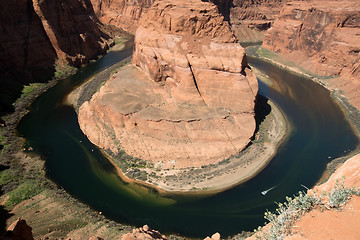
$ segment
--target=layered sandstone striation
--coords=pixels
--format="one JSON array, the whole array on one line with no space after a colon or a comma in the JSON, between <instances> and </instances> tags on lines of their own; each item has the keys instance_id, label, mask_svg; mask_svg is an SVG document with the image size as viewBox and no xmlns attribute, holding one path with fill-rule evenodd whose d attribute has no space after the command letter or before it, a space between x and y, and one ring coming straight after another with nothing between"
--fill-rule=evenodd
<instances>
[{"instance_id":1,"label":"layered sandstone striation","mask_svg":"<svg viewBox=\"0 0 360 240\"><path fill-rule=\"evenodd\" d=\"M279 15L281 9L286 1L284 0L237 0L233 1L227 0L201 0L204 2L213 2L218 8L219 12L223 15L225 20L231 22L231 27L234 31L237 38L241 41L260 41L264 36L265 31L269 28ZM91 0L96 14L103 23L118 26L134 34L139 25L139 21L142 14L146 13L155 0Z\"/></svg>"},{"instance_id":2,"label":"layered sandstone striation","mask_svg":"<svg viewBox=\"0 0 360 240\"><path fill-rule=\"evenodd\" d=\"M114 26L120 27L134 34L138 26L138 22L142 14L145 13L154 1L155 0L91 0L93 6L96 14L99 18L102 23L107 24L116 25Z\"/></svg>"},{"instance_id":3,"label":"layered sandstone striation","mask_svg":"<svg viewBox=\"0 0 360 240\"><path fill-rule=\"evenodd\" d=\"M58 0L54 1L42 0L22 0L18 1L0 1L0 20L1 24L0 45L0 73L1 79L0 102L6 102L2 105L5 109L6 103L11 104L11 99L19 96L15 94L20 92L23 84L27 84L30 81L39 81L49 79L54 72L56 61L60 58L64 63L79 66L100 54L105 52L108 47L109 36L100 29L102 25L98 20L94 12L91 4L89 0Z\"/></svg>"},{"instance_id":4,"label":"layered sandstone striation","mask_svg":"<svg viewBox=\"0 0 360 240\"><path fill-rule=\"evenodd\" d=\"M79 112L79 121L82 129L92 142L116 154L124 151L131 156L146 160L158 167L165 169L171 168L198 167L218 162L240 152L249 142L255 131L254 106L258 89L256 77L247 65L245 51L237 42L228 24L219 13L215 5L197 0L187 1L164 1L155 2L141 18L140 25L136 33L133 62L142 72L130 66L113 76L90 101L82 105Z\"/></svg>"},{"instance_id":5,"label":"layered sandstone striation","mask_svg":"<svg viewBox=\"0 0 360 240\"><path fill-rule=\"evenodd\" d=\"M279 18L268 31L263 44L263 47L279 54L286 59L291 61L299 65L308 71L318 75L336 77L326 81L331 88L341 89L355 107L360 108L360 97L359 93L360 85L360 6L356 0L341 1L340 5L338 1L317 1L309 0L307 1L291 1L286 4L282 10Z\"/></svg>"},{"instance_id":6,"label":"layered sandstone striation","mask_svg":"<svg viewBox=\"0 0 360 240\"><path fill-rule=\"evenodd\" d=\"M273 24L277 19L279 17L280 11L286 2L285 0L235 0L230 4L229 13L229 20L232 28L236 36L239 40L244 42L249 41L261 41L264 37L265 33Z\"/></svg>"},{"instance_id":7,"label":"layered sandstone striation","mask_svg":"<svg viewBox=\"0 0 360 240\"><path fill-rule=\"evenodd\" d=\"M101 21L106 24L116 25L114 26L120 27L130 32L135 34L136 29L139 25L139 21L142 14L145 14L150 7L156 0L91 0L96 14ZM205 2L212 2L217 5L219 10L224 16L228 17L231 6L231 1L227 0L209 0L211 1L202 0Z\"/></svg>"}]
</instances>

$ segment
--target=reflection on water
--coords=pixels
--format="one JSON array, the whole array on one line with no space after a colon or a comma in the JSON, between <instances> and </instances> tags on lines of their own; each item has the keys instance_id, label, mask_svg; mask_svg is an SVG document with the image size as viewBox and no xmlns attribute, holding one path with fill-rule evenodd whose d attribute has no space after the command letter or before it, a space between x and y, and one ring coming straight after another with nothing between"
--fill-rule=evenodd
<instances>
[{"instance_id":1,"label":"reflection on water","mask_svg":"<svg viewBox=\"0 0 360 240\"><path fill-rule=\"evenodd\" d=\"M20 134L26 138L26 143L46 159L47 176L77 198L110 218L120 222L138 225L147 224L163 233L178 233L185 236L204 237L217 231L224 237L246 230L251 230L264 223L263 214L265 210L274 208L274 202L284 201L286 195L291 195L302 189L301 184L311 188L320 177L328 161L328 156L338 157L358 146L358 140L352 131L341 110L331 99L327 91L311 81L285 71L260 60L249 58L250 63L270 76L274 84L271 88L259 82L260 94L274 101L288 118L293 130L288 139L279 148L277 154L271 162L258 176L247 182L224 192L211 196L161 195L154 191L137 185L123 182L116 174L116 170L95 146L90 143L80 130L75 111L70 107L62 104L62 100L69 92L88 78L130 55L131 49L121 52L111 52L96 62L84 67L75 75L61 82L38 98L32 105L30 113L23 118L18 128ZM260 192L275 187L264 195Z\"/></svg>"}]
</instances>

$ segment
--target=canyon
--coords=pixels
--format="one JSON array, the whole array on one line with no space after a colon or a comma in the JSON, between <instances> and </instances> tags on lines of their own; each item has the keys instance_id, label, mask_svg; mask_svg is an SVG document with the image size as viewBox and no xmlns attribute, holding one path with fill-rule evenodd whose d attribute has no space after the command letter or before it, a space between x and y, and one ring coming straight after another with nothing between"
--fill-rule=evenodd
<instances>
[{"instance_id":1,"label":"canyon","mask_svg":"<svg viewBox=\"0 0 360 240\"><path fill-rule=\"evenodd\" d=\"M344 1L341 6L335 1L254 1L250 3L246 1L234 1L230 8L226 1L212 1L217 5L219 10L230 23L235 36L241 41L264 41L262 47L276 53L288 61L292 62L301 67L301 71L311 74L321 79L321 81L328 89L336 91L341 95L345 96L352 105L359 109L359 55L359 7L356 1ZM319 214L314 210L307 214L294 225L296 228L287 239L315 239L321 236L322 223L329 218L340 218L344 221L354 222L352 218L352 211L358 204L358 198L354 198L339 216L329 210ZM161 48L163 45L157 43L156 50L149 53L149 46L141 46L138 42L135 50L133 62L146 72L154 81L167 84L166 78L171 78L167 81L173 81L173 63L170 68L168 63L161 65L162 61L168 57ZM347 187L359 187L357 171L358 155L349 160L333 174L327 183L315 188L318 191L324 191L334 187L336 179L340 179L345 175ZM332 234L340 240L344 231L348 232L350 238L357 234L354 226L350 229L339 227L339 223L333 222L334 226ZM143 30L139 23L140 13L135 20L136 28L140 33L145 32L138 39L142 38L153 48L152 34ZM310 219L316 216L316 224L311 230L308 224ZM143 13L148 11L148 5L138 12ZM166 26L173 26L171 23Z\"/></svg>"},{"instance_id":2,"label":"canyon","mask_svg":"<svg viewBox=\"0 0 360 240\"><path fill-rule=\"evenodd\" d=\"M264 39L263 47L280 55L285 59L294 63L310 73L327 78L322 81L330 89L337 89L342 91L345 96L349 99L350 103L358 109L360 108L360 84L359 80L360 76L360 7L357 1L342 1L340 5L338 1L287 1L278 18L274 23L272 28L268 30Z\"/></svg>"},{"instance_id":3,"label":"canyon","mask_svg":"<svg viewBox=\"0 0 360 240\"><path fill-rule=\"evenodd\" d=\"M261 41L266 30L271 27L279 14L282 7L286 1L282 0L237 0L233 1L225 0L209 0L204 2L212 2L217 6L219 11L230 24L233 31L239 41ZM101 22L122 28L134 34L139 25L139 21L142 14L146 13L154 0L121 0L117 1L105 0L91 0L96 14Z\"/></svg>"},{"instance_id":4,"label":"canyon","mask_svg":"<svg viewBox=\"0 0 360 240\"><path fill-rule=\"evenodd\" d=\"M318 77L327 88L346 98L355 108L360 109L359 89L360 11L357 1L304 1L266 0L244 1L212 1L216 6L204 1L160 1L108 0L56 1L32 0L34 1L6 2L0 3L0 19L3 33L0 37L0 66L1 86L1 99L5 99L0 111L7 112L12 108L11 103L20 93L23 85L37 80L43 81L53 75L56 64L68 64L77 67L104 53L113 42L111 32L117 27L121 27L135 34L135 44L132 62L135 66L125 68L128 79L120 82L122 71L116 72L91 100L80 107L79 120L82 129L92 142L111 152L114 156L124 154L121 149L131 156L148 161L154 169L175 169L198 167L218 163L222 160L238 153L247 146L255 130L254 107L257 91L256 78L248 66L244 49L239 46L238 42L263 41L262 47L301 67L302 72ZM339 214L329 210L322 212L311 211L296 223L290 239L315 239L329 237L318 231L326 219L337 218L354 223L353 212L359 210L359 198L355 197ZM326 184L315 187L316 192L331 189L336 181L344 176L346 187L359 187L359 154L339 167ZM358 234L355 228L340 228L338 221L331 230L343 232ZM155 231L142 230L134 230L135 237L145 231L146 238L154 234L165 237ZM130 233L126 239L133 239ZM315 227L310 230L309 223ZM125 106L118 103L128 102ZM316 219L317 226L311 219Z\"/></svg>"}]
</instances>

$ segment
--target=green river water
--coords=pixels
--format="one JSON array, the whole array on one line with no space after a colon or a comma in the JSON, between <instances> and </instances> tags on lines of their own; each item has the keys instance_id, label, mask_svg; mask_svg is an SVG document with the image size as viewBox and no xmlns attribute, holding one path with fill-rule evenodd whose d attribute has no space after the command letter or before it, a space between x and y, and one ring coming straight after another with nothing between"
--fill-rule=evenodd
<instances>
[{"instance_id":1,"label":"green river water","mask_svg":"<svg viewBox=\"0 0 360 240\"><path fill-rule=\"evenodd\" d=\"M274 102L283 112L292 128L288 138L279 146L277 154L263 171L251 180L226 191L211 196L171 195L163 196L151 190L125 183L117 176L114 168L95 146L91 144L81 131L77 121L77 116L73 108L64 104L64 98L75 88L95 74L131 55L132 49L121 51L112 51L96 62L89 64L74 75L60 82L43 94L32 104L30 112L23 118L18 127L19 135L26 137L26 145L31 147L46 160L47 176L74 196L109 218L119 222L140 226L146 224L164 233L173 233L191 237L204 237L219 231L223 237L233 235L244 230L251 230L264 223L263 213L267 209L271 210L275 208L274 202L283 202L286 196L291 196L300 190L304 190L301 184L311 187L318 181L325 169L326 165L331 159L345 155L357 148L359 140L351 128L342 111L330 96L329 92L319 85L306 78L298 76L258 59L250 58L250 63L268 75L274 83L274 89L259 81L259 93ZM264 196L260 192L276 186Z\"/></svg>"}]
</instances>

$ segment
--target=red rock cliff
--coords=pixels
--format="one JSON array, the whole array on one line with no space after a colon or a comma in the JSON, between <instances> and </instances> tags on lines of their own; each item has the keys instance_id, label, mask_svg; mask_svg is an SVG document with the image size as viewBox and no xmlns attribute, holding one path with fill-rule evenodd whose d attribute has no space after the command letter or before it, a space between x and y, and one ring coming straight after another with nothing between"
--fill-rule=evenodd
<instances>
[{"instance_id":1,"label":"red rock cliff","mask_svg":"<svg viewBox=\"0 0 360 240\"><path fill-rule=\"evenodd\" d=\"M274 22L278 18L281 9L287 0L234 0L230 6L229 21L230 19L231 26L237 38L241 41L259 41L263 39L266 30L270 28Z\"/></svg>"},{"instance_id":2,"label":"red rock cliff","mask_svg":"<svg viewBox=\"0 0 360 240\"><path fill-rule=\"evenodd\" d=\"M258 88L256 77L248 67L244 50L237 42L228 24L219 13L217 7L211 3L194 0L185 1L175 0L156 1L141 18L140 27L136 30L133 63L150 78L145 79L129 68L121 74L115 74L110 81L95 94L90 102L82 105L79 111L79 122L82 129L92 142L115 153L123 150L132 156L147 160L163 168L198 167L218 162L242 150L249 142L255 130L254 106ZM125 76L131 74L129 81Z\"/></svg>"},{"instance_id":3,"label":"red rock cliff","mask_svg":"<svg viewBox=\"0 0 360 240\"><path fill-rule=\"evenodd\" d=\"M95 15L89 0L21 0L17 1L0 1L0 20L1 24L0 28L1 32L0 37L0 51L1 101L17 97L12 92L21 90L23 84L28 83L28 80L38 81L42 79L48 79L54 71L54 64L57 59L63 59L65 62L75 66L85 63L99 54L104 53L108 46L106 41L109 37L99 29L100 23Z\"/></svg>"},{"instance_id":4,"label":"red rock cliff","mask_svg":"<svg viewBox=\"0 0 360 240\"><path fill-rule=\"evenodd\" d=\"M286 4L282 10L279 18L268 32L263 43L263 47L275 52L296 63L311 72L319 75L339 77L328 81L330 87L339 88L348 96L351 103L359 109L360 107L359 87L360 71L360 8L359 1L341 1L340 5L338 1L319 1L310 0L306 1L291 1Z\"/></svg>"},{"instance_id":5,"label":"red rock cliff","mask_svg":"<svg viewBox=\"0 0 360 240\"><path fill-rule=\"evenodd\" d=\"M257 93L257 82L252 72L248 69L244 49L240 47L228 24L219 13L217 7L210 3L193 0L188 2L174 1L156 1L140 21L140 25L136 32L133 59L133 63L146 73L151 79L162 84L169 90L173 101L177 104L192 104L214 110L217 117L212 117L212 125L217 127L207 133L215 132L206 139L199 135L189 138L189 144L194 146L200 142L198 146L198 152L188 151L190 160L210 159L207 161L218 161L238 152L244 148L253 134L255 125L254 117L254 104ZM229 119L234 119L237 123L232 126L226 126ZM215 145L223 147L217 151L208 149ZM221 125L216 118L222 116L225 120ZM228 117L220 113L220 109L226 110ZM224 133L216 133L215 129L223 129Z\"/></svg>"},{"instance_id":6,"label":"red rock cliff","mask_svg":"<svg viewBox=\"0 0 360 240\"><path fill-rule=\"evenodd\" d=\"M278 16L282 6L285 2L285 0L249 0L242 1L238 0L233 1L227 0L201 0L204 2L213 2L227 21L230 21L232 28L240 41L262 40L264 33L264 31L268 29ZM136 31L141 14L144 14L155 0L91 0L93 4L96 14L103 23L115 25L133 33Z\"/></svg>"},{"instance_id":7,"label":"red rock cliff","mask_svg":"<svg viewBox=\"0 0 360 240\"><path fill-rule=\"evenodd\" d=\"M145 13L154 1L155 0L91 0L95 10L96 14L103 23L108 24L114 25L122 28L132 33L135 33L141 14Z\"/></svg>"}]
</instances>

